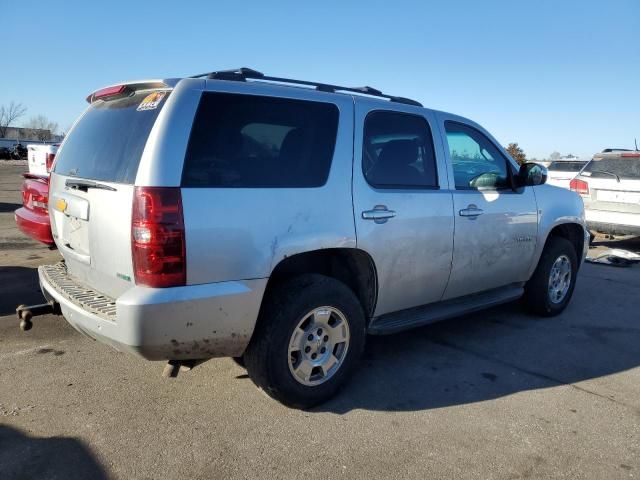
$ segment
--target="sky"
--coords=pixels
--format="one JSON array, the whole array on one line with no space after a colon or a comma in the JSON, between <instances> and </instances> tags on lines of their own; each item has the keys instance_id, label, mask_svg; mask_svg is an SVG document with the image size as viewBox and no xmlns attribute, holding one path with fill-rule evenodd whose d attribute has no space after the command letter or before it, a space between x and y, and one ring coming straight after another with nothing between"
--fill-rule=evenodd
<instances>
[{"instance_id":1,"label":"sky","mask_svg":"<svg viewBox=\"0 0 640 480\"><path fill-rule=\"evenodd\" d=\"M502 143L517 142L529 157L546 158L554 151L586 157L607 147L633 148L634 136L640 141L640 0L420 1L261 1L104 1L100 2L0 0L0 16L3 31L0 106L15 100L29 109L22 121L41 114L57 122L61 131L67 130L86 107L84 97L101 86L140 78L167 78L246 66L271 75L353 86L371 85L386 93L413 98L427 107L463 115L480 123Z\"/></svg>"}]
</instances>

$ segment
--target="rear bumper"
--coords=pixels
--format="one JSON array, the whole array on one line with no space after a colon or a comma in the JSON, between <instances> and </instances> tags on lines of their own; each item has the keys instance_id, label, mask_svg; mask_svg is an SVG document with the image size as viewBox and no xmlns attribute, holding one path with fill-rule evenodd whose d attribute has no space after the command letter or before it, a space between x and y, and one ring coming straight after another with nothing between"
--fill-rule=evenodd
<instances>
[{"instance_id":1,"label":"rear bumper","mask_svg":"<svg viewBox=\"0 0 640 480\"><path fill-rule=\"evenodd\" d=\"M21 207L15 211L15 217L16 223L21 232L27 236L48 245L55 244L52 236L50 220L48 214L35 212L24 207Z\"/></svg>"},{"instance_id":2,"label":"rear bumper","mask_svg":"<svg viewBox=\"0 0 640 480\"><path fill-rule=\"evenodd\" d=\"M114 301L94 292L100 298L88 300L92 294L90 289L73 283L73 277L63 278L53 272L54 266L43 266L38 269L41 286L44 296L59 303L63 316L76 330L117 350L133 353L149 360L194 359L228 356L239 356L244 352L253 332L267 279L229 282L160 289L141 287L133 287ZM115 302L115 314L110 306Z\"/></svg>"},{"instance_id":3,"label":"rear bumper","mask_svg":"<svg viewBox=\"0 0 640 480\"><path fill-rule=\"evenodd\" d=\"M586 209L585 214L586 222L589 229L604 233L622 235L640 235L640 214L621 212L616 212L596 210L590 210Z\"/></svg>"}]
</instances>

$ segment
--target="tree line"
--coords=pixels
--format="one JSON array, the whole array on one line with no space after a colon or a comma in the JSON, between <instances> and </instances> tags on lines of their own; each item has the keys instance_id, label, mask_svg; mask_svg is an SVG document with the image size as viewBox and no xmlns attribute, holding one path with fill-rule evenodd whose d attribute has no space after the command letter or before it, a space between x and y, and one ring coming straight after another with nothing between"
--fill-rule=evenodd
<instances>
[{"instance_id":1,"label":"tree line","mask_svg":"<svg viewBox=\"0 0 640 480\"><path fill-rule=\"evenodd\" d=\"M25 116L27 109L23 104L12 101L7 105L0 105L0 138L5 138L9 127L14 126L19 120ZM50 140L52 135L56 133L58 129L58 124L43 115L32 116L26 123L21 126L24 128L33 130L38 140L45 141Z\"/></svg>"}]
</instances>

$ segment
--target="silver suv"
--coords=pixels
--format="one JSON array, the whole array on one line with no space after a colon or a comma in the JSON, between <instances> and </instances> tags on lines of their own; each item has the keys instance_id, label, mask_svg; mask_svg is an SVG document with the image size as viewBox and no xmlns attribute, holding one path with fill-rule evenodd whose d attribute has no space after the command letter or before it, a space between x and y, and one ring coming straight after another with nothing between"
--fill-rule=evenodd
<instances>
[{"instance_id":1,"label":"silver suv","mask_svg":"<svg viewBox=\"0 0 640 480\"><path fill-rule=\"evenodd\" d=\"M536 313L549 316L560 313L570 300L588 241L581 198L573 192L545 185L546 169L534 163L519 167L484 129L466 118L424 108L413 100L385 95L371 87L353 88L271 77L247 68L187 78L143 81L107 87L88 96L89 107L72 128L59 151L51 177L49 204L53 235L65 262L38 268L43 293L79 333L150 360L186 360L231 356L244 363L253 381L273 397L292 407L308 407L330 398L358 363L367 335L392 333L521 298Z\"/></svg>"}]
</instances>

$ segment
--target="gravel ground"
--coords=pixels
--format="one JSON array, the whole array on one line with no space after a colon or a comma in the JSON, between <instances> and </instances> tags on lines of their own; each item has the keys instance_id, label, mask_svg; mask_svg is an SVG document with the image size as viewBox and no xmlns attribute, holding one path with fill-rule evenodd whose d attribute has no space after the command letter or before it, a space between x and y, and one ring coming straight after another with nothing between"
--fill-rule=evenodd
<instances>
[{"instance_id":1,"label":"gravel ground","mask_svg":"<svg viewBox=\"0 0 640 480\"><path fill-rule=\"evenodd\" d=\"M12 212L20 203L20 167L0 164L0 479L107 478L135 479L204 478L430 478L487 479L543 478L598 479L638 478L640 474L640 344L640 265L628 269L586 264L581 271L572 304L560 318L541 319L524 314L516 303L389 337L371 337L357 375L335 400L308 412L288 409L268 398L253 386L245 371L228 359L214 359L172 379L161 378L162 365L119 353L81 336L59 316L38 317L31 332L20 333L13 312L16 304L40 300L35 266L58 260L58 254L23 237L15 228ZM640 250L639 243L600 242L599 249L614 245Z\"/></svg>"}]
</instances>

